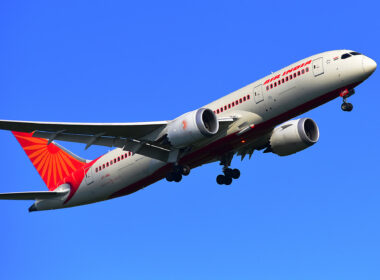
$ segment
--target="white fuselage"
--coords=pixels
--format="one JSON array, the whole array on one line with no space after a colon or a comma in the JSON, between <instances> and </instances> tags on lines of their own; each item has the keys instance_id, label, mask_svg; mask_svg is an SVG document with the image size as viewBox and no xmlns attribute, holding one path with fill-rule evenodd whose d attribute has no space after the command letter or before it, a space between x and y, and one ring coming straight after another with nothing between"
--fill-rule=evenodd
<instances>
[{"instance_id":1,"label":"white fuselage","mask_svg":"<svg viewBox=\"0 0 380 280\"><path fill-rule=\"evenodd\" d=\"M371 73L366 68L370 59L363 55L353 56L347 59L341 59L341 55L350 51L342 50L321 53L299 61L223 97L205 106L215 112L218 118L237 117L238 121L221 131L216 136L199 142L191 152L182 159L193 168L205 163L218 160L218 156L226 152L236 152L244 146L249 146L255 149L261 147L275 126L302 113L318 106L338 96L340 91L346 88L351 89L369 77ZM67 196L58 201L51 202L37 201L36 205L38 209L68 207L100 201L131 193L165 177L166 172L171 168L171 164L137 154L121 159L127 153L121 149L115 149L96 160L72 197L66 202ZM252 124L255 128L249 133L243 137L237 134L241 129ZM109 164L116 159L116 163ZM296 77L292 76L296 73Z\"/></svg>"}]
</instances>

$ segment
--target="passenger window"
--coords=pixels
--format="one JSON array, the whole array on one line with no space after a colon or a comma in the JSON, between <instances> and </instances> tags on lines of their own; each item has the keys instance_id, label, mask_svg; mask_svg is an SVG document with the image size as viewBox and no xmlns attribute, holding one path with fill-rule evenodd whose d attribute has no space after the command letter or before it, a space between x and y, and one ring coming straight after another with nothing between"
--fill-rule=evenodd
<instances>
[{"instance_id":1,"label":"passenger window","mask_svg":"<svg viewBox=\"0 0 380 280\"><path fill-rule=\"evenodd\" d=\"M266 88L267 92L269 90L269 86L267 86Z\"/></svg>"},{"instance_id":2,"label":"passenger window","mask_svg":"<svg viewBox=\"0 0 380 280\"><path fill-rule=\"evenodd\" d=\"M113 164L113 160L111 160L110 163L111 166Z\"/></svg>"},{"instance_id":3,"label":"passenger window","mask_svg":"<svg viewBox=\"0 0 380 280\"><path fill-rule=\"evenodd\" d=\"M100 172L102 168L100 167L102 166L99 166L99 170Z\"/></svg>"},{"instance_id":4,"label":"passenger window","mask_svg":"<svg viewBox=\"0 0 380 280\"><path fill-rule=\"evenodd\" d=\"M309 72L309 68L307 66L306 71L307 72Z\"/></svg>"},{"instance_id":5,"label":"passenger window","mask_svg":"<svg viewBox=\"0 0 380 280\"><path fill-rule=\"evenodd\" d=\"M225 110L227 110L227 106L225 104L224 109Z\"/></svg>"},{"instance_id":6,"label":"passenger window","mask_svg":"<svg viewBox=\"0 0 380 280\"><path fill-rule=\"evenodd\" d=\"M297 74L298 74L299 77L301 74L301 72L299 70Z\"/></svg>"},{"instance_id":7,"label":"passenger window","mask_svg":"<svg viewBox=\"0 0 380 280\"><path fill-rule=\"evenodd\" d=\"M239 99L240 103L242 103L242 99L241 98Z\"/></svg>"},{"instance_id":8,"label":"passenger window","mask_svg":"<svg viewBox=\"0 0 380 280\"><path fill-rule=\"evenodd\" d=\"M271 84L270 86L271 90L273 88L273 84Z\"/></svg>"},{"instance_id":9,"label":"passenger window","mask_svg":"<svg viewBox=\"0 0 380 280\"><path fill-rule=\"evenodd\" d=\"M247 100L250 100L250 95L247 95Z\"/></svg>"},{"instance_id":10,"label":"passenger window","mask_svg":"<svg viewBox=\"0 0 380 280\"><path fill-rule=\"evenodd\" d=\"M277 82L275 82L274 85L274 87L277 87Z\"/></svg>"},{"instance_id":11,"label":"passenger window","mask_svg":"<svg viewBox=\"0 0 380 280\"><path fill-rule=\"evenodd\" d=\"M345 55L344 53L341 57L341 59L346 59L350 57L351 57L351 55L347 53Z\"/></svg>"},{"instance_id":12,"label":"passenger window","mask_svg":"<svg viewBox=\"0 0 380 280\"><path fill-rule=\"evenodd\" d=\"M220 112L223 112L223 108L220 108Z\"/></svg>"},{"instance_id":13,"label":"passenger window","mask_svg":"<svg viewBox=\"0 0 380 280\"><path fill-rule=\"evenodd\" d=\"M96 167L95 172L98 172L98 168L97 169Z\"/></svg>"},{"instance_id":14,"label":"passenger window","mask_svg":"<svg viewBox=\"0 0 380 280\"><path fill-rule=\"evenodd\" d=\"M103 164L103 169L105 169L105 164Z\"/></svg>"},{"instance_id":15,"label":"passenger window","mask_svg":"<svg viewBox=\"0 0 380 280\"><path fill-rule=\"evenodd\" d=\"M109 162L108 163L107 161L106 166L109 167Z\"/></svg>"},{"instance_id":16,"label":"passenger window","mask_svg":"<svg viewBox=\"0 0 380 280\"><path fill-rule=\"evenodd\" d=\"M284 77L283 79L282 77L282 83L286 82L285 81Z\"/></svg>"},{"instance_id":17,"label":"passenger window","mask_svg":"<svg viewBox=\"0 0 380 280\"><path fill-rule=\"evenodd\" d=\"M296 78L297 77L297 73L294 73L293 76L293 78Z\"/></svg>"},{"instance_id":18,"label":"passenger window","mask_svg":"<svg viewBox=\"0 0 380 280\"><path fill-rule=\"evenodd\" d=\"M128 156L128 153L125 153L125 160Z\"/></svg>"},{"instance_id":19,"label":"passenger window","mask_svg":"<svg viewBox=\"0 0 380 280\"><path fill-rule=\"evenodd\" d=\"M118 163L120 161L120 157L118 157L117 159Z\"/></svg>"},{"instance_id":20,"label":"passenger window","mask_svg":"<svg viewBox=\"0 0 380 280\"><path fill-rule=\"evenodd\" d=\"M287 75L285 79L286 79L287 82L289 79Z\"/></svg>"},{"instance_id":21,"label":"passenger window","mask_svg":"<svg viewBox=\"0 0 380 280\"><path fill-rule=\"evenodd\" d=\"M303 70L302 68L302 74L306 73L305 72L304 68Z\"/></svg>"},{"instance_id":22,"label":"passenger window","mask_svg":"<svg viewBox=\"0 0 380 280\"><path fill-rule=\"evenodd\" d=\"M246 101L246 97L244 95L243 99L244 103Z\"/></svg>"},{"instance_id":23,"label":"passenger window","mask_svg":"<svg viewBox=\"0 0 380 280\"><path fill-rule=\"evenodd\" d=\"M217 114L219 114L219 109L216 110Z\"/></svg>"},{"instance_id":24,"label":"passenger window","mask_svg":"<svg viewBox=\"0 0 380 280\"><path fill-rule=\"evenodd\" d=\"M125 159L124 158L124 155L121 155L121 160Z\"/></svg>"},{"instance_id":25,"label":"passenger window","mask_svg":"<svg viewBox=\"0 0 380 280\"><path fill-rule=\"evenodd\" d=\"M116 163L116 157L114 160L114 163Z\"/></svg>"},{"instance_id":26,"label":"passenger window","mask_svg":"<svg viewBox=\"0 0 380 280\"><path fill-rule=\"evenodd\" d=\"M292 80L293 78L292 74L291 76L290 74L289 79Z\"/></svg>"},{"instance_id":27,"label":"passenger window","mask_svg":"<svg viewBox=\"0 0 380 280\"><path fill-rule=\"evenodd\" d=\"M232 103L232 107L234 107L235 103L233 101Z\"/></svg>"},{"instance_id":28,"label":"passenger window","mask_svg":"<svg viewBox=\"0 0 380 280\"><path fill-rule=\"evenodd\" d=\"M231 104L228 104L228 108L230 109L231 108Z\"/></svg>"}]
</instances>

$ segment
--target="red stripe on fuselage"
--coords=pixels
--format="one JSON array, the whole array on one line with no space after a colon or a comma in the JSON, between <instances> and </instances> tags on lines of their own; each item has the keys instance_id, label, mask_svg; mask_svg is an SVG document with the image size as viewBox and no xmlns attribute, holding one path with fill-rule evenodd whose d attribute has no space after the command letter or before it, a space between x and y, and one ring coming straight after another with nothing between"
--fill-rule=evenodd
<instances>
[{"instance_id":1,"label":"red stripe on fuselage","mask_svg":"<svg viewBox=\"0 0 380 280\"><path fill-rule=\"evenodd\" d=\"M248 142L260 136L265 132L271 130L276 126L286 121L304 113L310 110L326 103L338 97L343 89L352 89L362 82L358 82L335 90L303 104L271 119L262 123L255 125L255 128L244 134L244 139ZM180 160L180 164L186 164L193 168L197 167L210 161L217 157L237 148L243 144L241 142L242 138L235 133L229 135L214 142L185 156ZM173 164L168 164L153 173L153 174L114 193L108 198L114 198L130 194L148 186L164 178L171 169Z\"/></svg>"}]
</instances>

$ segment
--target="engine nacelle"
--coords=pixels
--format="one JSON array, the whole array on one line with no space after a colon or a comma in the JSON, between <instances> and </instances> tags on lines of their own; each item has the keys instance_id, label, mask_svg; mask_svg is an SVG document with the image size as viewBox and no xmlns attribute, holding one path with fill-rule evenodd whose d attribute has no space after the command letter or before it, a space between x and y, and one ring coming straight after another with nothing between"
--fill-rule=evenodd
<instances>
[{"instance_id":1,"label":"engine nacelle","mask_svg":"<svg viewBox=\"0 0 380 280\"><path fill-rule=\"evenodd\" d=\"M275 128L270 138L269 143L270 141L269 151L270 151L280 156L285 156L293 154L303 150L311 146L317 142L319 138L319 130L317 125L312 119L308 118L303 118L301 119L288 121L281 125Z\"/></svg>"},{"instance_id":2,"label":"engine nacelle","mask_svg":"<svg viewBox=\"0 0 380 280\"><path fill-rule=\"evenodd\" d=\"M180 148L185 147L198 141L208 137L211 137L217 133L219 129L219 123L215 114L212 110L206 108L202 108L197 110L187 113L177 118L168 124L167 129L167 136L170 143L173 147Z\"/></svg>"}]
</instances>

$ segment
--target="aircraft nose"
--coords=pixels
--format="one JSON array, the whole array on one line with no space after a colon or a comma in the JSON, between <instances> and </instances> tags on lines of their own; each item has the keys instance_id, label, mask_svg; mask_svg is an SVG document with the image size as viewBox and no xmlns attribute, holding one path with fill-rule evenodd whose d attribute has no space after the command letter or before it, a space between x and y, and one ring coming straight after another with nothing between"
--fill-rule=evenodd
<instances>
[{"instance_id":1,"label":"aircraft nose","mask_svg":"<svg viewBox=\"0 0 380 280\"><path fill-rule=\"evenodd\" d=\"M363 71L364 69L365 74L371 75L376 69L377 67L377 63L373 60L370 58L366 56L363 56L363 62L362 60L363 67Z\"/></svg>"}]
</instances>

